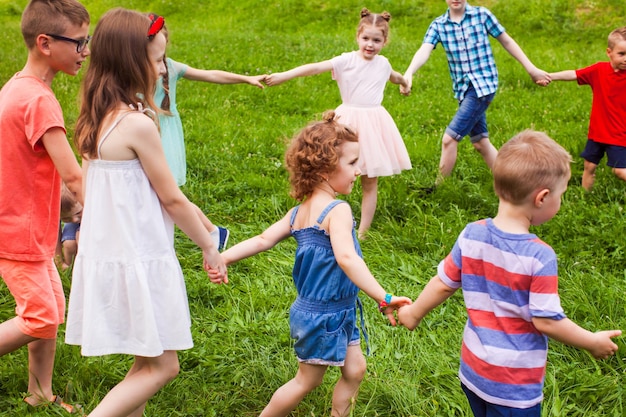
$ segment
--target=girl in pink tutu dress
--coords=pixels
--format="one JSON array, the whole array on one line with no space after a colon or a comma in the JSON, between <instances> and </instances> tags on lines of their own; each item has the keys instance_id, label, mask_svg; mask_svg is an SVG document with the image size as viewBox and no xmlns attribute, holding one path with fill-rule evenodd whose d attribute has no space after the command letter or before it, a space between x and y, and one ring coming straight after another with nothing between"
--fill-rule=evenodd
<instances>
[{"instance_id":1,"label":"girl in pink tutu dress","mask_svg":"<svg viewBox=\"0 0 626 417\"><path fill-rule=\"evenodd\" d=\"M361 12L361 18L357 31L358 51L344 53L329 60L302 65L285 72L270 74L265 79L265 83L269 86L277 85L296 77L308 76L330 71L339 86L342 103L336 110L336 114L340 116L341 123L349 125L358 132L360 146L359 165L362 174L361 178L363 197L358 235L362 240L370 227L376 210L378 177L394 175L411 168L410 158L399 131L387 110L381 105L387 80L404 87L407 83L400 73L393 70L388 60L379 53L388 40L390 13L374 14L364 7Z\"/></svg>"}]
</instances>

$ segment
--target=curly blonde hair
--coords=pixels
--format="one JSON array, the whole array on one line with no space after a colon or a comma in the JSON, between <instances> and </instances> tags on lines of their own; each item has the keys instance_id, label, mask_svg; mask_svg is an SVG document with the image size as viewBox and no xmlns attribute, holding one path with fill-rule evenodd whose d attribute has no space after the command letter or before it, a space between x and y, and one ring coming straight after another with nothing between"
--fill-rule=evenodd
<instances>
[{"instance_id":1,"label":"curly blonde hair","mask_svg":"<svg viewBox=\"0 0 626 417\"><path fill-rule=\"evenodd\" d=\"M288 171L291 188L290 196L301 202L305 197L310 196L315 188L323 181L325 177L336 169L340 156L340 146L346 142L358 142L358 136L351 128L338 122L334 111L330 110L324 113L321 121L311 123L299 132L292 140L285 154L285 163Z\"/></svg>"}]
</instances>

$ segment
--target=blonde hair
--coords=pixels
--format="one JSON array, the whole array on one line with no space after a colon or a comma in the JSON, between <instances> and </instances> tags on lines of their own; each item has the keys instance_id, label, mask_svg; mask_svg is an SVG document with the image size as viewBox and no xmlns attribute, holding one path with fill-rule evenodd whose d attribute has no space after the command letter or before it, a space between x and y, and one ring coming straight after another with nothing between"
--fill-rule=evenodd
<instances>
[{"instance_id":1,"label":"blonde hair","mask_svg":"<svg viewBox=\"0 0 626 417\"><path fill-rule=\"evenodd\" d=\"M552 190L561 180L570 176L570 164L572 159L569 153L560 145L552 139L546 133L530 130L524 130L515 136L502 146L498 153L493 167L494 187L495 192L501 199L514 204L521 204L536 190L546 188Z\"/></svg>"},{"instance_id":2,"label":"blonde hair","mask_svg":"<svg viewBox=\"0 0 626 417\"><path fill-rule=\"evenodd\" d=\"M121 8L115 8L105 14L97 24L92 40L90 63L82 86L80 111L75 132L75 143L81 155L93 158L97 156L97 141L102 122L106 115L114 111L120 103L133 104L141 101L144 108L157 109L153 99L157 77L148 56L148 45L152 40L147 35L151 21L145 14Z\"/></svg>"},{"instance_id":3,"label":"blonde hair","mask_svg":"<svg viewBox=\"0 0 626 417\"><path fill-rule=\"evenodd\" d=\"M23 11L21 21L21 29L24 40L29 49L34 47L37 36L48 33L62 35L67 29L69 25L74 25L78 27L90 23L90 16L86 9L82 4L75 0L31 0Z\"/></svg>"},{"instance_id":4,"label":"blonde hair","mask_svg":"<svg viewBox=\"0 0 626 417\"><path fill-rule=\"evenodd\" d=\"M357 36L360 35L366 26L372 26L378 29L382 32L385 44L387 42L389 34L389 23L391 16L387 11L377 14L371 13L367 8L363 8L360 13L361 18L357 30Z\"/></svg>"},{"instance_id":5,"label":"blonde hair","mask_svg":"<svg viewBox=\"0 0 626 417\"><path fill-rule=\"evenodd\" d=\"M618 42L626 40L626 26L624 27L618 28L614 30L609 34L608 39L608 47L609 49L613 49Z\"/></svg>"},{"instance_id":6,"label":"blonde hair","mask_svg":"<svg viewBox=\"0 0 626 417\"><path fill-rule=\"evenodd\" d=\"M358 142L358 136L351 128L338 122L334 111L330 110L324 113L321 121L311 123L299 132L292 140L285 154L285 161L291 186L290 196L301 202L305 197L310 196L316 187L323 181L325 176L334 171L341 156L340 147L344 142Z\"/></svg>"}]
</instances>

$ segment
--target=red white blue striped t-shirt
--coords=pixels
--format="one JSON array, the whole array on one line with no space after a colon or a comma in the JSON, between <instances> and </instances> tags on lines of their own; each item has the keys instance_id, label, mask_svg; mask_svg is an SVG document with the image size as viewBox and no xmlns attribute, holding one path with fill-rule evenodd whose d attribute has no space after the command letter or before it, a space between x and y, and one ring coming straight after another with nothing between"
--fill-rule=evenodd
<instances>
[{"instance_id":1,"label":"red white blue striped t-shirt","mask_svg":"<svg viewBox=\"0 0 626 417\"><path fill-rule=\"evenodd\" d=\"M499 230L489 218L467 225L458 238L451 252L438 266L438 275L445 284L453 288L462 288L468 319L464 330L459 377L470 390L486 401L494 404L517 408L527 408L541 402L547 356L548 338L537 330L532 323L532 317L540 317L558 320L565 318L558 293L557 259L553 249L533 234L510 234Z\"/></svg>"}]
</instances>

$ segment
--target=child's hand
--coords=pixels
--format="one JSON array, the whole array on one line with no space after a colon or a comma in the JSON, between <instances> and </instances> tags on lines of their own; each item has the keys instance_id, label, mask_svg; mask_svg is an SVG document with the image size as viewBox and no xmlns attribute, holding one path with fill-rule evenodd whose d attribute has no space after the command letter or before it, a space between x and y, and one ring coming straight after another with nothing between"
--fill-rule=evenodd
<instances>
[{"instance_id":1,"label":"child's hand","mask_svg":"<svg viewBox=\"0 0 626 417\"><path fill-rule=\"evenodd\" d=\"M269 86L275 86L280 84L286 81L283 76L284 73L273 73L275 74L270 74L264 77L264 83Z\"/></svg>"},{"instance_id":2,"label":"child's hand","mask_svg":"<svg viewBox=\"0 0 626 417\"><path fill-rule=\"evenodd\" d=\"M597 359L605 359L613 355L618 351L618 347L612 340L612 338L619 336L622 334L621 330L611 330L607 331L599 331L594 334L596 340L594 345L588 351Z\"/></svg>"},{"instance_id":3,"label":"child's hand","mask_svg":"<svg viewBox=\"0 0 626 417\"><path fill-rule=\"evenodd\" d=\"M401 83L400 88L400 92L401 94L406 96L410 95L412 87L412 77L409 78L405 77L404 76L405 82L403 86Z\"/></svg>"},{"instance_id":4,"label":"child's hand","mask_svg":"<svg viewBox=\"0 0 626 417\"><path fill-rule=\"evenodd\" d=\"M227 270L225 262L223 258L214 247L210 252L203 251L204 264L204 268L208 275L211 282L218 284L224 283L228 283Z\"/></svg>"},{"instance_id":5,"label":"child's hand","mask_svg":"<svg viewBox=\"0 0 626 417\"><path fill-rule=\"evenodd\" d=\"M550 74L545 71L535 68L534 70L530 72L530 75L533 80L536 84L541 86L544 87L549 85L551 81L551 77Z\"/></svg>"},{"instance_id":6,"label":"child's hand","mask_svg":"<svg viewBox=\"0 0 626 417\"><path fill-rule=\"evenodd\" d=\"M412 303L411 299L404 297L392 296L391 301L388 306L387 306L380 311L389 318L388 319L393 326L397 325L396 319L394 315L394 311L399 310L401 307L409 305Z\"/></svg>"},{"instance_id":7,"label":"child's hand","mask_svg":"<svg viewBox=\"0 0 626 417\"><path fill-rule=\"evenodd\" d=\"M265 75L252 76L248 77L248 83L259 88L263 89L266 87L262 84L264 83L267 76L264 74Z\"/></svg>"},{"instance_id":8,"label":"child's hand","mask_svg":"<svg viewBox=\"0 0 626 417\"><path fill-rule=\"evenodd\" d=\"M421 318L419 318L412 313L411 306L402 306L398 311L398 316L399 324L405 327L410 330L414 330L421 322Z\"/></svg>"}]
</instances>

